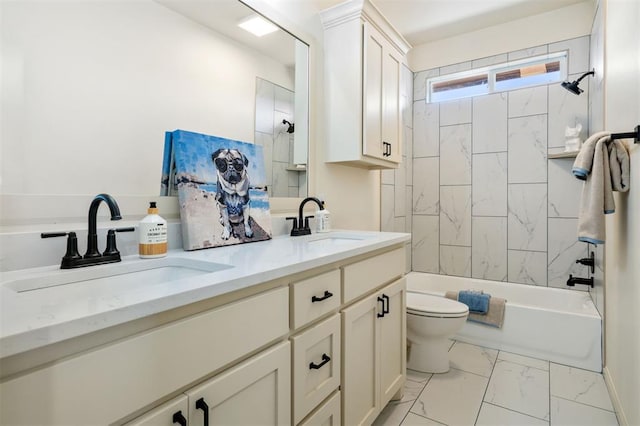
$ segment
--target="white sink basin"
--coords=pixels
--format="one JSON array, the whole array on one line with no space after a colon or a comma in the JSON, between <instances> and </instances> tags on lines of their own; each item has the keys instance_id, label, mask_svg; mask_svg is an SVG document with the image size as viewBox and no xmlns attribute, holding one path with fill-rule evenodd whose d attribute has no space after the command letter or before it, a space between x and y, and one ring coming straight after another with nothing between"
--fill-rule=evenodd
<instances>
[{"instance_id":1,"label":"white sink basin","mask_svg":"<svg viewBox=\"0 0 640 426\"><path fill-rule=\"evenodd\" d=\"M317 246L334 247L348 245L365 240L369 237L365 235L352 234L342 233L332 233L325 236L316 236L311 239L307 241L307 244L313 246Z\"/></svg>"},{"instance_id":2,"label":"white sink basin","mask_svg":"<svg viewBox=\"0 0 640 426\"><path fill-rule=\"evenodd\" d=\"M233 267L228 265L182 258L162 258L160 259L132 260L109 264L66 270L59 270L45 274L41 274L5 282L4 286L18 293L33 292L61 286L77 286L106 287L114 285L128 287L133 287L142 283L151 283L156 284L169 282L227 269Z\"/></svg>"}]
</instances>

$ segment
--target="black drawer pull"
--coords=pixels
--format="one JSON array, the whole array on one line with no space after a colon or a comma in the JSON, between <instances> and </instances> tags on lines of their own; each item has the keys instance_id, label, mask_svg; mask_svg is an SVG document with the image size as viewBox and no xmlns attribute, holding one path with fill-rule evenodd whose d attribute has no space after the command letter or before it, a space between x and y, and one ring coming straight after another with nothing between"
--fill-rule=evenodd
<instances>
[{"instance_id":1,"label":"black drawer pull","mask_svg":"<svg viewBox=\"0 0 640 426\"><path fill-rule=\"evenodd\" d=\"M205 426L209 426L209 408L203 398L201 398L196 401L195 405L196 409L200 409L203 410L204 414L204 420L203 425Z\"/></svg>"},{"instance_id":2,"label":"black drawer pull","mask_svg":"<svg viewBox=\"0 0 640 426\"><path fill-rule=\"evenodd\" d=\"M326 289L323 295L324 296L319 297L314 295L311 299L312 303L319 302L327 299L333 296L333 293L332 293L327 290Z\"/></svg>"},{"instance_id":3,"label":"black drawer pull","mask_svg":"<svg viewBox=\"0 0 640 426\"><path fill-rule=\"evenodd\" d=\"M384 307L384 302L383 305L383 314L387 314L390 312L389 307L390 307L390 303L389 296L385 294L383 294L382 297L385 301L386 299L386 310Z\"/></svg>"},{"instance_id":4,"label":"black drawer pull","mask_svg":"<svg viewBox=\"0 0 640 426\"><path fill-rule=\"evenodd\" d=\"M174 413L172 419L172 421L175 425L176 423L179 424L181 426L187 426L187 420L184 416L181 411L177 411L179 412Z\"/></svg>"},{"instance_id":5,"label":"black drawer pull","mask_svg":"<svg viewBox=\"0 0 640 426\"><path fill-rule=\"evenodd\" d=\"M378 312L377 314L377 318L381 318L384 317L385 313L385 301L381 296L377 297L377 302L381 302L382 304L382 313Z\"/></svg>"},{"instance_id":6,"label":"black drawer pull","mask_svg":"<svg viewBox=\"0 0 640 426\"><path fill-rule=\"evenodd\" d=\"M312 362L309 365L309 369L319 369L330 361L331 359L327 354L323 354L322 357L322 361L320 364L316 364Z\"/></svg>"}]
</instances>

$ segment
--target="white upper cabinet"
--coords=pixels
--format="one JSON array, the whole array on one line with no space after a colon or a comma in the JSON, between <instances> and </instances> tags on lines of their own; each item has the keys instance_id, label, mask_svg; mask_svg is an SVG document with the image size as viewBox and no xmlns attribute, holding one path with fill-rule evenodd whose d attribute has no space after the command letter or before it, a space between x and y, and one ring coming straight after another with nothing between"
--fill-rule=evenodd
<instances>
[{"instance_id":1,"label":"white upper cabinet","mask_svg":"<svg viewBox=\"0 0 640 426\"><path fill-rule=\"evenodd\" d=\"M325 31L325 104L327 161L374 169L396 168L402 159L401 92L401 68L406 62L405 56L410 46L370 2L348 2L323 11L321 15Z\"/></svg>"}]
</instances>

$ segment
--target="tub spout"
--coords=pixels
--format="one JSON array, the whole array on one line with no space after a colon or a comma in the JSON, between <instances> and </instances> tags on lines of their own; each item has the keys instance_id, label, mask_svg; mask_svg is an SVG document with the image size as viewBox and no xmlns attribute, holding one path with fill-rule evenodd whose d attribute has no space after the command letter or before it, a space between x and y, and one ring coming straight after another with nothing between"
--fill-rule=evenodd
<instances>
[{"instance_id":1,"label":"tub spout","mask_svg":"<svg viewBox=\"0 0 640 426\"><path fill-rule=\"evenodd\" d=\"M570 274L569 278L566 283L567 286L574 287L576 283L577 284L584 285L589 285L593 289L594 285L593 277L586 278L574 277Z\"/></svg>"}]
</instances>

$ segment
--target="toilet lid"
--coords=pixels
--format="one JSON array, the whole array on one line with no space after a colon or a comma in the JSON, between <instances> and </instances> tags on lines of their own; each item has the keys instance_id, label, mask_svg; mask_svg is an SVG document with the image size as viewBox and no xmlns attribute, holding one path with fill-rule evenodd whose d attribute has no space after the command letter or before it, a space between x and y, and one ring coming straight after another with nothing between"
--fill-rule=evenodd
<instances>
[{"instance_id":1,"label":"toilet lid","mask_svg":"<svg viewBox=\"0 0 640 426\"><path fill-rule=\"evenodd\" d=\"M460 317L468 314L468 306L457 301L443 297L420 293L407 292L407 312L411 314L427 316L450 317Z\"/></svg>"}]
</instances>

